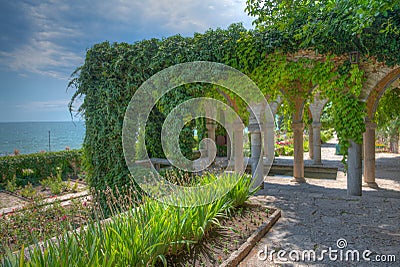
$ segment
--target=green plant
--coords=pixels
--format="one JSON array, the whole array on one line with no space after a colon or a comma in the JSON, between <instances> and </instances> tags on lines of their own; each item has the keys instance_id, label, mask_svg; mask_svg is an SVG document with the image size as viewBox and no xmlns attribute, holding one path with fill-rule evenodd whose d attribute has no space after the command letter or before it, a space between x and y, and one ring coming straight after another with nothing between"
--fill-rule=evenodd
<instances>
[{"instance_id":1,"label":"green plant","mask_svg":"<svg viewBox=\"0 0 400 267\"><path fill-rule=\"evenodd\" d=\"M63 182L62 177L62 169L59 167L57 167L56 170L56 176L55 176L52 174L48 177L45 179L41 181L41 184L46 187L49 188L52 194L57 195L64 191L68 189L68 185Z\"/></svg>"},{"instance_id":2,"label":"green plant","mask_svg":"<svg viewBox=\"0 0 400 267\"><path fill-rule=\"evenodd\" d=\"M325 143L332 139L334 135L334 130L332 129L327 130L321 131L321 142L324 143Z\"/></svg>"},{"instance_id":3,"label":"green plant","mask_svg":"<svg viewBox=\"0 0 400 267\"><path fill-rule=\"evenodd\" d=\"M17 190L16 177L16 175L14 175L13 178L7 181L6 184L5 188L7 191L14 192Z\"/></svg>"},{"instance_id":4,"label":"green plant","mask_svg":"<svg viewBox=\"0 0 400 267\"><path fill-rule=\"evenodd\" d=\"M36 191L32 184L30 183L29 183L24 187L20 190L21 197L22 196L26 198L32 198L36 195Z\"/></svg>"},{"instance_id":5,"label":"green plant","mask_svg":"<svg viewBox=\"0 0 400 267\"><path fill-rule=\"evenodd\" d=\"M13 179L15 175L18 185L26 185L28 181L33 184L38 184L40 180L50 175L57 167L61 167L63 176L73 175L80 167L82 152L81 150L68 150L70 151L49 152L24 155L0 157L0 172L5 178L4 184L8 180Z\"/></svg>"}]
</instances>

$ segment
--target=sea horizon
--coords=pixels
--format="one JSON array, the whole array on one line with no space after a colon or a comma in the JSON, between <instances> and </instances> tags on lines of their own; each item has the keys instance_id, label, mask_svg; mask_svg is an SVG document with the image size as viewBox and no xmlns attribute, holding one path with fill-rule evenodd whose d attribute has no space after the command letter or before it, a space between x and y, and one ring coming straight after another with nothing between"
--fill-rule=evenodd
<instances>
[{"instance_id":1,"label":"sea horizon","mask_svg":"<svg viewBox=\"0 0 400 267\"><path fill-rule=\"evenodd\" d=\"M82 147L85 131L85 122L82 120L70 121L12 121L0 122L0 156L5 156L15 154L15 150L17 150L19 154L28 154L46 151L60 151L68 149L78 149Z\"/></svg>"}]
</instances>

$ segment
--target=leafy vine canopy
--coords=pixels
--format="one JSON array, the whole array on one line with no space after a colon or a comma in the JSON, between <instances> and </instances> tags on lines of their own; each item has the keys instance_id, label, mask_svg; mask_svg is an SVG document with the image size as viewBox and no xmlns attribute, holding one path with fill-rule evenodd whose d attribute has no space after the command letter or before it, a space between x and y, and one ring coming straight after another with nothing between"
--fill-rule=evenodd
<instances>
[{"instance_id":1,"label":"leafy vine canopy","mask_svg":"<svg viewBox=\"0 0 400 267\"><path fill-rule=\"evenodd\" d=\"M286 98L288 112L293 112L293 98L298 95L305 101L312 101L313 88L331 101L334 112L334 126L341 142L346 146L347 140L351 139L360 143L364 129L365 104L358 100L363 83L363 73L356 64L351 64L347 61L336 60L337 56L355 50L391 65L400 63L399 16L399 1L382 1L378 2L362 1L305 1L301 0L267 1L247 0L247 9L248 13L255 16L256 30L247 30L240 24L232 24L226 29L211 29L203 33L196 33L191 37L184 37L177 35L161 39L143 40L132 44L103 42L95 45L87 51L85 63L74 72L69 86L76 89L71 101L70 108L77 97L84 96L84 101L79 110L86 119L86 135L84 143L85 155L90 183L98 189L104 189L106 185L124 186L129 173L124 162L121 138L123 120L128 103L138 87L150 77L159 71L175 64L193 61L210 61L224 63L241 71L251 77L270 101L280 95ZM176 105L190 98L202 96L210 96L230 103L245 120L248 115L243 102L234 94L224 88L216 88L208 83L177 87L174 92L162 99L155 107L153 120L147 131L150 136L147 149L155 155L161 155L159 144L158 130L166 115ZM306 57L294 58L291 54L307 49L322 57ZM181 140L182 150L190 154L194 145L194 140ZM189 138L194 123L188 125L182 137Z\"/></svg>"}]
</instances>

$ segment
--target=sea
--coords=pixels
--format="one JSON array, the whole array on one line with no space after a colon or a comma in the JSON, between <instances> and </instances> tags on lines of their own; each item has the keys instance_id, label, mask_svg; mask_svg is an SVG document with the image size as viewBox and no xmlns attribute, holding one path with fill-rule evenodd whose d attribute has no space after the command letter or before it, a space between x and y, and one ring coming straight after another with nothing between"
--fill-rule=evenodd
<instances>
[{"instance_id":1,"label":"sea","mask_svg":"<svg viewBox=\"0 0 400 267\"><path fill-rule=\"evenodd\" d=\"M59 151L67 149L78 149L82 147L85 133L85 125L83 121L69 121L65 122L0 122L0 156L13 155L16 149L21 154L28 154L46 151Z\"/></svg>"}]
</instances>

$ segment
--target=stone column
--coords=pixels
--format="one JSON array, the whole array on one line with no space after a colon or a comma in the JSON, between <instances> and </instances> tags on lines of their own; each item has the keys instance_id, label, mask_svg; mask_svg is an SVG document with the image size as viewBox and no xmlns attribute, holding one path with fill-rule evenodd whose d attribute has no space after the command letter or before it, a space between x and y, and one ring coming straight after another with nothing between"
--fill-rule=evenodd
<instances>
[{"instance_id":1,"label":"stone column","mask_svg":"<svg viewBox=\"0 0 400 267\"><path fill-rule=\"evenodd\" d=\"M267 158L268 160L272 161L273 157L274 159L274 154L270 155L269 156L268 152L271 148L271 153L273 153L274 149L274 139L275 134L274 129L275 131L275 126L273 122L271 123L266 123L264 126L264 145L263 156Z\"/></svg>"},{"instance_id":2,"label":"stone column","mask_svg":"<svg viewBox=\"0 0 400 267\"><path fill-rule=\"evenodd\" d=\"M309 159L314 159L314 140L313 135L314 137L313 130L314 132L313 128L313 125L309 125L309 130L308 128L309 136Z\"/></svg>"},{"instance_id":3,"label":"stone column","mask_svg":"<svg viewBox=\"0 0 400 267\"><path fill-rule=\"evenodd\" d=\"M240 122L235 122L233 126L234 128L234 164L235 162L234 170L239 173L243 173L245 169L244 168L243 147L243 133L244 127L242 123Z\"/></svg>"},{"instance_id":4,"label":"stone column","mask_svg":"<svg viewBox=\"0 0 400 267\"><path fill-rule=\"evenodd\" d=\"M304 177L304 155L303 140L303 136L304 124L301 122L292 122L292 127L294 135L294 160L293 173L294 179L292 180L293 182L302 183L306 182L305 178Z\"/></svg>"},{"instance_id":5,"label":"stone column","mask_svg":"<svg viewBox=\"0 0 400 267\"><path fill-rule=\"evenodd\" d=\"M313 146L311 149L315 150L314 151L313 155L314 153L313 164L316 165L322 165L321 156L321 123L319 122L314 122L312 123L313 133Z\"/></svg>"},{"instance_id":6,"label":"stone column","mask_svg":"<svg viewBox=\"0 0 400 267\"><path fill-rule=\"evenodd\" d=\"M264 145L263 156L272 161L274 157L274 155L268 155L269 148L272 151L274 151L275 145L274 136L275 138L275 125L274 121L271 121L271 122L267 120L264 126ZM280 97L278 95L277 99L269 104L270 108L273 118L275 118L275 116L278 110L279 106L282 101ZM265 116L268 118L268 115Z\"/></svg>"},{"instance_id":7,"label":"stone column","mask_svg":"<svg viewBox=\"0 0 400 267\"><path fill-rule=\"evenodd\" d=\"M361 162L362 147L361 145L354 142L354 141L350 140L350 146L348 150L348 162L347 185L347 196L362 196L362 160Z\"/></svg>"},{"instance_id":8,"label":"stone column","mask_svg":"<svg viewBox=\"0 0 400 267\"><path fill-rule=\"evenodd\" d=\"M254 179L257 186L260 182L261 188L264 188L263 177L263 164L261 150L262 150L261 135L261 130L258 125L250 124L248 127L249 131L251 135L251 166L253 181Z\"/></svg>"},{"instance_id":9,"label":"stone column","mask_svg":"<svg viewBox=\"0 0 400 267\"><path fill-rule=\"evenodd\" d=\"M321 129L320 117L321 117L324 106L327 102L329 100L325 99L321 99L319 93L318 93L314 96L314 100L310 105L310 111L312 115L313 123L312 122L313 132L313 146L310 145L310 151L312 148L313 152L313 164L317 165L321 165L322 164L321 159L321 143L320 139Z\"/></svg>"},{"instance_id":10,"label":"stone column","mask_svg":"<svg viewBox=\"0 0 400 267\"><path fill-rule=\"evenodd\" d=\"M251 136L251 163L252 177L255 182L255 186L261 185L262 189L264 186L263 171L262 146L261 130L263 127L261 120L265 108L260 104L254 104L249 111L250 113L248 130Z\"/></svg>"},{"instance_id":11,"label":"stone column","mask_svg":"<svg viewBox=\"0 0 400 267\"><path fill-rule=\"evenodd\" d=\"M210 144L210 142L207 143L207 155L210 161L213 156L216 155L216 141L215 134L216 124L213 120L209 119L207 119L206 126L208 133L208 138L212 140L214 143L214 145Z\"/></svg>"},{"instance_id":12,"label":"stone column","mask_svg":"<svg viewBox=\"0 0 400 267\"><path fill-rule=\"evenodd\" d=\"M364 181L367 185L368 186L372 188L378 188L378 186L375 181L375 135L376 123L374 123L370 121L366 121L366 131L363 136L364 142Z\"/></svg>"},{"instance_id":13,"label":"stone column","mask_svg":"<svg viewBox=\"0 0 400 267\"><path fill-rule=\"evenodd\" d=\"M228 123L226 123L226 126L225 124L227 134L226 135L227 154L227 159L231 159L230 158L232 154L231 147L231 138L233 137L228 134L231 133L232 133L232 124Z\"/></svg>"}]
</instances>

